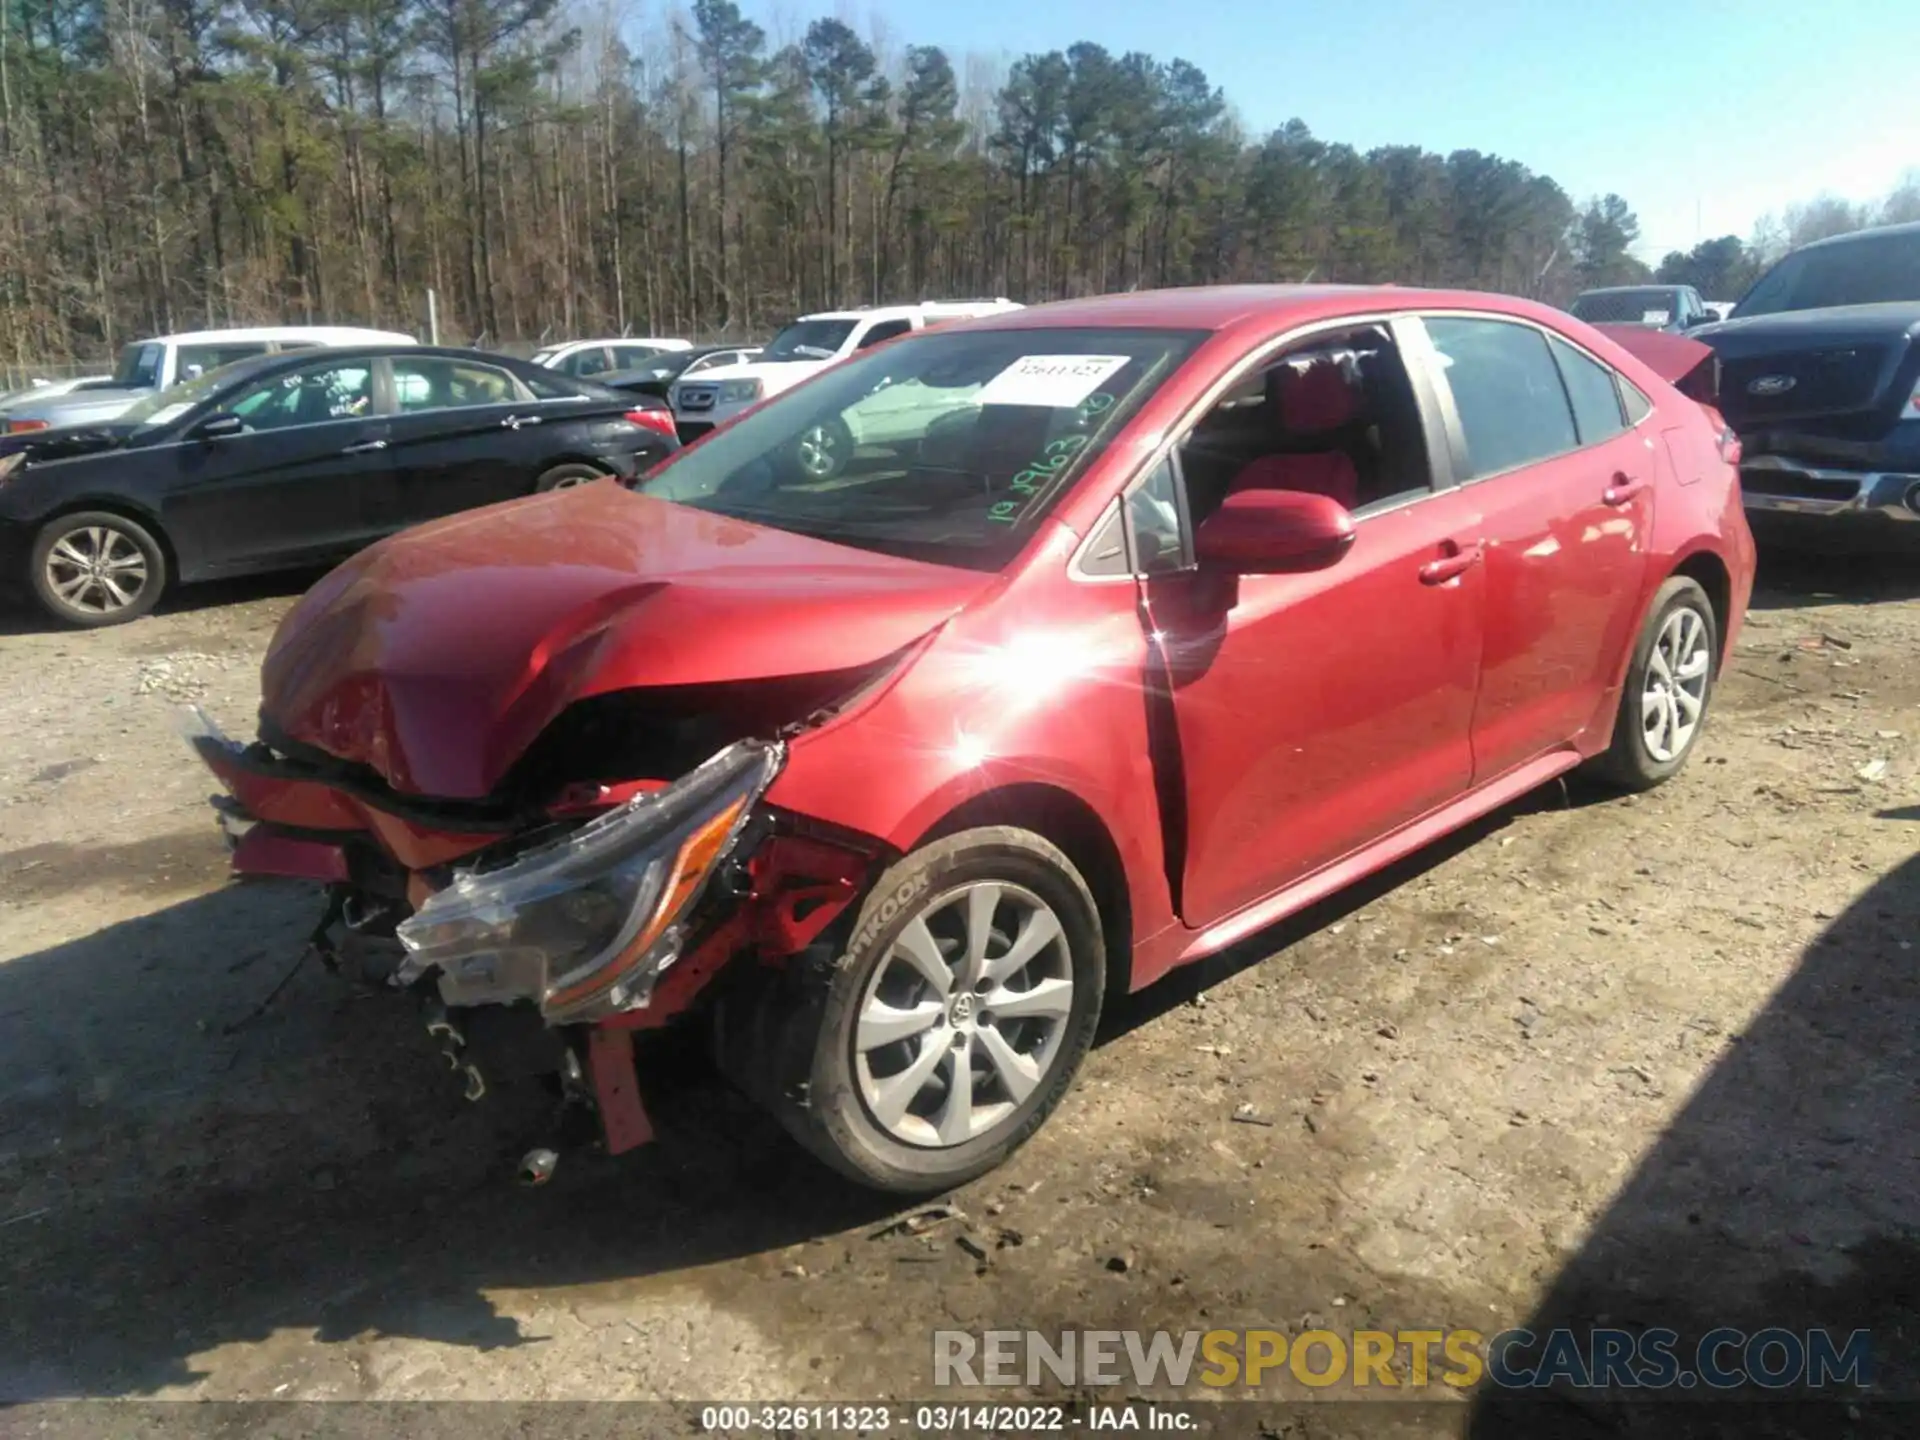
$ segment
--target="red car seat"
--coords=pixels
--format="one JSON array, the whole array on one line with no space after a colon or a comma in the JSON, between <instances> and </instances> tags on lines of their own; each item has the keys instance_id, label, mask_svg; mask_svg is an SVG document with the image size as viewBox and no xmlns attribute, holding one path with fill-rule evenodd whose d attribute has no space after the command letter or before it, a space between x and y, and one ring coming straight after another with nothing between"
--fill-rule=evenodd
<instances>
[{"instance_id":1,"label":"red car seat","mask_svg":"<svg viewBox=\"0 0 1920 1440\"><path fill-rule=\"evenodd\" d=\"M1356 384L1338 357L1322 354L1280 363L1268 376L1268 400L1289 444L1329 435L1351 424L1361 410ZM1229 484L1229 494L1249 489L1276 489L1327 495L1350 509L1358 503L1359 477L1352 459L1344 449L1329 448L1266 454L1245 465Z\"/></svg>"}]
</instances>

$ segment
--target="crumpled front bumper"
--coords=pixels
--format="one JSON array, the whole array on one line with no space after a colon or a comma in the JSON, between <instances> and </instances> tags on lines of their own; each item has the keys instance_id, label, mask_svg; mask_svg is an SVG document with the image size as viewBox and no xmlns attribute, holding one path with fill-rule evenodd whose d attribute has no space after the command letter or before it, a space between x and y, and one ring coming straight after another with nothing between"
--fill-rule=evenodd
<instances>
[{"instance_id":1,"label":"crumpled front bumper","mask_svg":"<svg viewBox=\"0 0 1920 1440\"><path fill-rule=\"evenodd\" d=\"M865 837L828 833L802 817L769 813L759 802L784 759L784 746L759 747L771 760L750 786L746 814L730 826L677 911L660 927L649 973L624 989L620 1002L573 1011L554 1003L548 976L519 956L464 955L453 965L416 952L402 961L393 978L400 987L431 980L443 1004L456 1007L534 1002L550 1024L587 1023L645 1028L689 1008L701 988L731 957L747 949L773 959L803 950L858 892L883 847ZM258 747L233 742L197 708L181 725L190 745L228 792L210 799L240 874L301 879L340 889L366 913L377 906L403 925L475 888L472 864L509 847L514 838L570 818L585 821L571 836L585 835L596 824L592 811L509 820L476 814L394 813L411 800L355 793ZM639 782L601 790L600 821L674 789L657 783ZM505 875L535 852L573 843L551 834L488 871Z\"/></svg>"}]
</instances>

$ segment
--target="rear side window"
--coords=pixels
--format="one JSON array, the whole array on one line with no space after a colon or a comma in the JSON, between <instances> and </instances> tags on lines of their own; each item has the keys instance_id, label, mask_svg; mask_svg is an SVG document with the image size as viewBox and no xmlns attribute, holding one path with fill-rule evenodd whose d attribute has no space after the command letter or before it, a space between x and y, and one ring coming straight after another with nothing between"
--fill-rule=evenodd
<instances>
[{"instance_id":1,"label":"rear side window","mask_svg":"<svg viewBox=\"0 0 1920 1440\"><path fill-rule=\"evenodd\" d=\"M857 348L864 349L906 334L913 328L907 319L876 323L859 341Z\"/></svg>"},{"instance_id":2,"label":"rear side window","mask_svg":"<svg viewBox=\"0 0 1920 1440\"><path fill-rule=\"evenodd\" d=\"M1424 322L1455 404L1466 453L1459 473L1462 479L1480 478L1571 451L1579 445L1571 407L1545 336L1531 327L1494 320L1432 317Z\"/></svg>"},{"instance_id":3,"label":"rear side window","mask_svg":"<svg viewBox=\"0 0 1920 1440\"><path fill-rule=\"evenodd\" d=\"M604 348L595 346L575 353L562 362L560 368L565 372L578 378L605 372L610 368L607 353Z\"/></svg>"},{"instance_id":4,"label":"rear side window","mask_svg":"<svg viewBox=\"0 0 1920 1440\"><path fill-rule=\"evenodd\" d=\"M1565 383L1574 414L1579 441L1583 445L1591 445L1621 433L1626 427L1619 395L1613 372L1556 337L1549 342Z\"/></svg>"},{"instance_id":5,"label":"rear side window","mask_svg":"<svg viewBox=\"0 0 1920 1440\"><path fill-rule=\"evenodd\" d=\"M556 399L584 399L580 391L555 376L537 375L520 377L521 381L537 399L547 400Z\"/></svg>"},{"instance_id":6,"label":"rear side window","mask_svg":"<svg viewBox=\"0 0 1920 1440\"><path fill-rule=\"evenodd\" d=\"M1634 385L1623 378L1620 385L1628 426L1635 426L1652 413L1652 403L1648 397Z\"/></svg>"},{"instance_id":7,"label":"rear side window","mask_svg":"<svg viewBox=\"0 0 1920 1440\"><path fill-rule=\"evenodd\" d=\"M515 381L504 371L474 363L431 357L419 359L394 359L391 363L396 405L402 413L512 403L516 396Z\"/></svg>"}]
</instances>

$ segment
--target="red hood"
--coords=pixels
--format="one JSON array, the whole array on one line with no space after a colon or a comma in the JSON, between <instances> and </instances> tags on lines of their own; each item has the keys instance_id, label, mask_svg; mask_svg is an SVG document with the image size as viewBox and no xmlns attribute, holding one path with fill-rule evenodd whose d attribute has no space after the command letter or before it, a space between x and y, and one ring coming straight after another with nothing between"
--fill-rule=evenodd
<instances>
[{"instance_id":1,"label":"red hood","mask_svg":"<svg viewBox=\"0 0 1920 1440\"><path fill-rule=\"evenodd\" d=\"M602 483L472 512L406 532L362 552L316 585L282 621L262 667L263 713L291 740L375 769L398 791L448 798L484 797L552 718L578 699L614 690L808 675L869 665L936 627L992 582L992 576L881 555L710 515Z\"/></svg>"}]
</instances>

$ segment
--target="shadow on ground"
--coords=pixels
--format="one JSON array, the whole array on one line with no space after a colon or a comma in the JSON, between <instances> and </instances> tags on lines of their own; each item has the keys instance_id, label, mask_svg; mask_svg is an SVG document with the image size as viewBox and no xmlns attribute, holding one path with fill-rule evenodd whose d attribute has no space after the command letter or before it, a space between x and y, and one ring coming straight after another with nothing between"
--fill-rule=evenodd
<instances>
[{"instance_id":1,"label":"shadow on ground","mask_svg":"<svg viewBox=\"0 0 1920 1440\"><path fill-rule=\"evenodd\" d=\"M138 1395L195 1378L191 1355L293 1326L331 1342L374 1331L487 1349L527 1343L482 1293L492 1287L630 1279L779 1247L891 1212L893 1204L831 1178L693 1063L690 1081L657 1074L663 1144L617 1161L571 1156L549 1186L529 1193L510 1184L513 1162L551 1115L548 1092L529 1081L471 1107L459 1099L404 997L364 994L309 965L257 1019L248 1014L285 974L317 909L306 886L240 883L0 966L0 1325L0 1403L63 1395Z\"/></svg>"},{"instance_id":2,"label":"shadow on ground","mask_svg":"<svg viewBox=\"0 0 1920 1440\"><path fill-rule=\"evenodd\" d=\"M1766 548L1761 551L1752 603L1754 610L1792 609L1811 604L1870 604L1920 598L1920 554L1834 554Z\"/></svg>"},{"instance_id":3,"label":"shadow on ground","mask_svg":"<svg viewBox=\"0 0 1920 1440\"><path fill-rule=\"evenodd\" d=\"M1743 1331L1831 1329L1841 1347L1856 1330L1870 1331L1872 1391L1808 1409L1804 1387L1756 1404L1688 1404L1708 1397L1702 1384L1632 1408L1562 1389L1550 1397L1483 1393L1470 1433L1479 1440L1554 1434L1912 1435L1920 1431L1920 1113L1920 856L1883 878L1811 945L1793 975L1743 1033L1727 1036L1727 1051L1552 1284L1526 1328L1541 1337L1557 1327L1615 1326L1639 1335L1656 1326L1680 1332L1676 1352L1689 1366L1700 1337L1723 1326ZM1780 1366L1787 1352L1776 1348L1762 1364ZM1732 1363L1742 1354L1737 1345L1718 1356ZM1516 1368L1539 1353L1516 1351Z\"/></svg>"},{"instance_id":4,"label":"shadow on ground","mask_svg":"<svg viewBox=\"0 0 1920 1440\"><path fill-rule=\"evenodd\" d=\"M309 568L173 587L161 600L153 614L161 616L190 613L260 600L299 596L326 572L323 568ZM72 632L73 628L50 619L28 591L18 585L0 590L0 636Z\"/></svg>"},{"instance_id":5,"label":"shadow on ground","mask_svg":"<svg viewBox=\"0 0 1920 1440\"><path fill-rule=\"evenodd\" d=\"M663 1143L617 1160L569 1155L552 1184L531 1193L510 1185L513 1162L544 1127L551 1101L537 1085L499 1086L484 1106L463 1104L405 999L360 993L314 966L298 972L265 1013L249 1015L285 975L318 908L311 888L274 882L236 884L0 966L0 1294L0 1402L64 1395L139 1395L196 1379L192 1356L290 1326L332 1343L367 1333L413 1336L482 1350L531 1343L486 1299L489 1289L635 1280L788 1246L894 1214L900 1202L844 1183L802 1153L773 1122L721 1085L692 1045L667 1045L650 1060L649 1095ZM1107 1041L1429 869L1506 822L1508 810L1291 921L1116 1007ZM17 856L15 882L48 896L70 887L80 868L141 868L151 845L127 852ZM1556 785L1526 804L1568 804Z\"/></svg>"}]
</instances>

